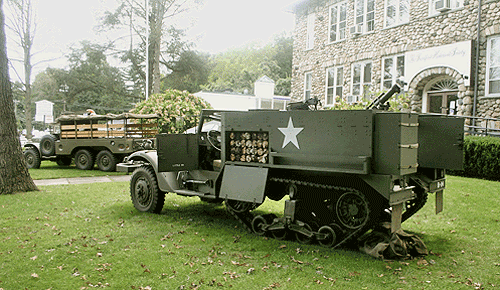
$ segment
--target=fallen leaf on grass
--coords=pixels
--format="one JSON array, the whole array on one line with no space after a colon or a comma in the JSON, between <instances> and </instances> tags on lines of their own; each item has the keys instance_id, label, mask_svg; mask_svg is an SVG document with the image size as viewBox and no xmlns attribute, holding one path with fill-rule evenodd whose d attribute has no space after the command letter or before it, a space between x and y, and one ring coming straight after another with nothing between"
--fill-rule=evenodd
<instances>
[{"instance_id":1,"label":"fallen leaf on grass","mask_svg":"<svg viewBox=\"0 0 500 290\"><path fill-rule=\"evenodd\" d=\"M35 278L39 278L39 277L36 273L32 273L31 276L31 277Z\"/></svg>"}]
</instances>

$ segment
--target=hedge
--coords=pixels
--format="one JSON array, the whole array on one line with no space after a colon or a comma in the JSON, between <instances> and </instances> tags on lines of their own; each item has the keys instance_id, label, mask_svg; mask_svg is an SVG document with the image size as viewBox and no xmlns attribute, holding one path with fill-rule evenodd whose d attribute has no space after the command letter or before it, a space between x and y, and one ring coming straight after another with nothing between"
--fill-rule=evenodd
<instances>
[{"instance_id":1,"label":"hedge","mask_svg":"<svg viewBox=\"0 0 500 290\"><path fill-rule=\"evenodd\" d=\"M464 169L460 171L456 171L448 172L454 175L500 181L500 138L494 137L466 136L464 142Z\"/></svg>"}]
</instances>

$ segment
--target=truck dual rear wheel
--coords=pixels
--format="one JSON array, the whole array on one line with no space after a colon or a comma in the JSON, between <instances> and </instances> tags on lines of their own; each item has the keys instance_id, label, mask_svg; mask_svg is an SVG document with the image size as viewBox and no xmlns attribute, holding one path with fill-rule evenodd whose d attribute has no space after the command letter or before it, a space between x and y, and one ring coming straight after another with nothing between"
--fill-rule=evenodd
<instances>
[{"instance_id":1,"label":"truck dual rear wheel","mask_svg":"<svg viewBox=\"0 0 500 290\"><path fill-rule=\"evenodd\" d=\"M165 193L159 190L155 173L152 167L148 166L142 166L135 170L131 178L130 186L131 198L135 208L140 211L143 212L160 213L164 205Z\"/></svg>"},{"instance_id":2,"label":"truck dual rear wheel","mask_svg":"<svg viewBox=\"0 0 500 290\"><path fill-rule=\"evenodd\" d=\"M97 165L100 170L103 171L108 172L112 172L116 170L117 158L110 151L106 150L101 150L98 154L96 158Z\"/></svg>"},{"instance_id":3,"label":"truck dual rear wheel","mask_svg":"<svg viewBox=\"0 0 500 290\"><path fill-rule=\"evenodd\" d=\"M77 151L75 155L75 165L78 169L85 170L90 170L93 168L94 164L94 155L89 151L85 149L80 149L82 150Z\"/></svg>"},{"instance_id":4,"label":"truck dual rear wheel","mask_svg":"<svg viewBox=\"0 0 500 290\"><path fill-rule=\"evenodd\" d=\"M26 161L28 169L35 168L40 168L41 160L41 158L37 150L33 148L29 148L24 151L24 154Z\"/></svg>"}]
</instances>

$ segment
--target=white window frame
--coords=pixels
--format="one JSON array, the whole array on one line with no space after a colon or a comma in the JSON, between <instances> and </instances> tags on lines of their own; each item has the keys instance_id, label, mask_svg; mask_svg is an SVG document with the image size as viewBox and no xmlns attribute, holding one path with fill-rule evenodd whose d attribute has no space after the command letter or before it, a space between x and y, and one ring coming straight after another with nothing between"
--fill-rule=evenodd
<instances>
[{"instance_id":1,"label":"white window frame","mask_svg":"<svg viewBox=\"0 0 500 290\"><path fill-rule=\"evenodd\" d=\"M362 62L353 63L351 71L351 95L354 96L359 96L358 100L360 100L366 96L365 86L371 86L372 82L371 78L373 77L373 65L372 61L360 61ZM360 82L355 83L354 76L355 66L360 66ZM370 79L369 81L365 81L365 67L370 64ZM359 94L355 94L354 90L355 89L353 88L358 85L360 86L360 92Z\"/></svg>"},{"instance_id":2,"label":"white window frame","mask_svg":"<svg viewBox=\"0 0 500 290\"><path fill-rule=\"evenodd\" d=\"M343 1L329 7L329 11L330 19L329 17L328 32L328 42L331 43L339 41L346 39L347 29L348 29L347 24L347 1ZM336 38L332 40L332 29L335 25L335 34ZM345 19L341 20L342 8L345 13ZM334 16L337 21L334 23L332 23ZM333 14L335 9L336 15Z\"/></svg>"},{"instance_id":3,"label":"white window frame","mask_svg":"<svg viewBox=\"0 0 500 290\"><path fill-rule=\"evenodd\" d=\"M429 16L433 16L441 14L441 12L437 10L436 9L436 3L438 2L445 1L443 2L449 1L450 6L450 10L448 11L452 11L463 7L464 5L464 0L429 0Z\"/></svg>"},{"instance_id":4,"label":"white window frame","mask_svg":"<svg viewBox=\"0 0 500 290\"><path fill-rule=\"evenodd\" d=\"M312 72L306 72L304 75L304 100L306 100L312 98Z\"/></svg>"},{"instance_id":5,"label":"white window frame","mask_svg":"<svg viewBox=\"0 0 500 290\"><path fill-rule=\"evenodd\" d=\"M398 79L400 79L404 78L404 71L406 63L405 62L405 58L404 54L398 54L400 55L395 55L387 57L382 58L382 68L381 85L381 89L383 90L390 89L391 86L395 84ZM386 77L386 60L388 60L389 59L393 60L392 61L392 67L391 67L389 72L391 77L389 78ZM398 65L398 61L402 59L403 63L403 65L402 70L399 69ZM384 83L389 81L390 80L391 84L390 88L386 87Z\"/></svg>"},{"instance_id":6,"label":"white window frame","mask_svg":"<svg viewBox=\"0 0 500 290\"><path fill-rule=\"evenodd\" d=\"M310 50L314 48L315 36L315 28L316 14L314 13L309 13L307 17L306 37L306 50Z\"/></svg>"},{"instance_id":7,"label":"white window frame","mask_svg":"<svg viewBox=\"0 0 500 290\"><path fill-rule=\"evenodd\" d=\"M335 106L336 102L336 97L343 98L343 91L344 73L344 69L342 65L337 67L330 67L326 69L325 93L325 107ZM329 102L329 91L333 92L332 98L332 102ZM329 72L333 72L333 78L330 78L331 73ZM340 95L337 94L338 90L340 90ZM332 81L330 84L330 79Z\"/></svg>"},{"instance_id":8,"label":"white window frame","mask_svg":"<svg viewBox=\"0 0 500 290\"><path fill-rule=\"evenodd\" d=\"M366 33L371 32L375 30L375 12L376 14L375 0L355 0L354 19L355 27L362 26L362 33ZM373 11L368 11L368 3L372 1L373 7ZM362 8L362 16L358 15L358 10ZM367 19L369 14L373 15L372 16L372 19L368 21ZM360 23L358 20L359 17L362 17L362 21ZM369 22L373 24L371 28L369 25ZM361 4L363 6L360 8Z\"/></svg>"},{"instance_id":9,"label":"white window frame","mask_svg":"<svg viewBox=\"0 0 500 290\"><path fill-rule=\"evenodd\" d=\"M409 23L410 15L410 8L411 0L386 0L385 3L384 20L384 24L385 28L397 26L403 24ZM394 23L388 24L389 19L389 11L390 7L394 7L395 14L395 18ZM406 7L406 14L403 8Z\"/></svg>"},{"instance_id":10,"label":"white window frame","mask_svg":"<svg viewBox=\"0 0 500 290\"><path fill-rule=\"evenodd\" d=\"M485 86L486 92L486 96L491 97L499 97L500 95L500 90L499 92L491 93L490 90L490 82L493 81L500 81L500 76L497 78L492 79L490 75L490 70L493 68L500 70L500 59L497 59L493 63L492 60L492 48L493 50L492 43L493 41L498 42L499 51L497 52L500 58L500 35L495 35L497 36L492 36L487 39L487 49L486 72L486 82Z\"/></svg>"}]
</instances>

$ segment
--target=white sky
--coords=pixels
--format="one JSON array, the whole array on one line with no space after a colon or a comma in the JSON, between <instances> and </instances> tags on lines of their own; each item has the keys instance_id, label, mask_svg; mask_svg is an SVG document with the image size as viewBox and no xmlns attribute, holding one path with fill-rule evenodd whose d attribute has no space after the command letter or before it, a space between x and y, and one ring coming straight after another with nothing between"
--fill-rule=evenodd
<instances>
[{"instance_id":1,"label":"white sky","mask_svg":"<svg viewBox=\"0 0 500 290\"><path fill-rule=\"evenodd\" d=\"M222 51L256 41L265 44L272 40L273 36L285 31L291 33L294 27L294 17L292 13L286 12L284 8L297 0L203 0L203 4L197 9L183 16L182 23L188 29L188 36L195 42L197 50L213 53ZM57 60L46 62L36 66L32 76L33 81L37 73L48 67L65 67L67 63L64 55L68 53L70 45L76 45L83 40L97 41L103 37L97 35L94 29L105 10L112 11L116 4L116 0L38 0L37 21L37 31L35 37L34 54L33 63L50 59L57 58ZM20 58L22 51L8 38L8 58ZM23 75L22 66L14 62L18 74ZM16 74L11 69L11 80L18 80Z\"/></svg>"}]
</instances>

